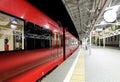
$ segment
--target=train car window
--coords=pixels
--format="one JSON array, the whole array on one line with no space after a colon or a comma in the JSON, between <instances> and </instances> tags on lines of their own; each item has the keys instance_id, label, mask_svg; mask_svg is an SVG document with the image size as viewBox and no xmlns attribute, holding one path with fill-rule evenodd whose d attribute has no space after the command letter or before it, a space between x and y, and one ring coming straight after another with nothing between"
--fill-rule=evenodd
<instances>
[{"instance_id":1,"label":"train car window","mask_svg":"<svg viewBox=\"0 0 120 82\"><path fill-rule=\"evenodd\" d=\"M56 34L56 47L58 47L59 43L58 38L58 34Z\"/></svg>"},{"instance_id":2,"label":"train car window","mask_svg":"<svg viewBox=\"0 0 120 82\"><path fill-rule=\"evenodd\" d=\"M63 46L63 35L59 36L61 37L61 46Z\"/></svg>"},{"instance_id":3,"label":"train car window","mask_svg":"<svg viewBox=\"0 0 120 82\"><path fill-rule=\"evenodd\" d=\"M65 45L68 46L69 46L69 38L67 37L65 37L65 42L66 40Z\"/></svg>"},{"instance_id":4,"label":"train car window","mask_svg":"<svg viewBox=\"0 0 120 82\"><path fill-rule=\"evenodd\" d=\"M58 45L60 48L61 44L61 38L59 33L58 35Z\"/></svg>"},{"instance_id":5,"label":"train car window","mask_svg":"<svg viewBox=\"0 0 120 82\"><path fill-rule=\"evenodd\" d=\"M57 33L53 33L53 47L57 47Z\"/></svg>"},{"instance_id":6,"label":"train car window","mask_svg":"<svg viewBox=\"0 0 120 82\"><path fill-rule=\"evenodd\" d=\"M59 34L55 33L53 35L53 45L54 43L53 47L60 47L61 45L61 38Z\"/></svg>"},{"instance_id":7,"label":"train car window","mask_svg":"<svg viewBox=\"0 0 120 82\"><path fill-rule=\"evenodd\" d=\"M53 47L60 47L62 43L61 40L62 39L60 35L61 34L53 33Z\"/></svg>"},{"instance_id":8,"label":"train car window","mask_svg":"<svg viewBox=\"0 0 120 82\"><path fill-rule=\"evenodd\" d=\"M21 19L5 13L4 12L0 12L0 52L9 51L19 50L23 50L24 48L24 21Z\"/></svg>"},{"instance_id":9,"label":"train car window","mask_svg":"<svg viewBox=\"0 0 120 82\"><path fill-rule=\"evenodd\" d=\"M52 36L52 31L49 30L34 24L30 22L26 22L25 27L25 49L29 49L27 50L33 49L48 48L50 48L52 44L51 42L52 38L51 40Z\"/></svg>"}]
</instances>

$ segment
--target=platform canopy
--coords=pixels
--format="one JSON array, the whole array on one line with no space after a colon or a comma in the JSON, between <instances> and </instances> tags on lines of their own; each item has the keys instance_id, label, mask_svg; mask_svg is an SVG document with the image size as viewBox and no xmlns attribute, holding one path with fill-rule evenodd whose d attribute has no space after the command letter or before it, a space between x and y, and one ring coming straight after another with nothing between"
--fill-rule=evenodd
<instances>
[{"instance_id":1,"label":"platform canopy","mask_svg":"<svg viewBox=\"0 0 120 82\"><path fill-rule=\"evenodd\" d=\"M103 13L104 13L106 8L109 7L116 5L120 5L120 1L118 0L62 0L62 1L65 6L65 7L67 10L74 24L80 39L88 37L90 33L94 28L96 24L100 24L100 23L103 19Z\"/></svg>"}]
</instances>

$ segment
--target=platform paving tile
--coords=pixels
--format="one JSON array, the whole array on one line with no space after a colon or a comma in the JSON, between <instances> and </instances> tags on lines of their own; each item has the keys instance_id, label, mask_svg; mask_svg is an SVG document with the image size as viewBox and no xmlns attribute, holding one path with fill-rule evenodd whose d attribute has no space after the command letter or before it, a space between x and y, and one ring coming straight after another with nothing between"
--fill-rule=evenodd
<instances>
[{"instance_id":1,"label":"platform paving tile","mask_svg":"<svg viewBox=\"0 0 120 82\"><path fill-rule=\"evenodd\" d=\"M85 79L86 81L84 82L120 82L120 49L105 47L106 48L100 47L95 47L91 49L92 53L90 56L88 52L90 51L89 50L84 53L85 55L84 54L85 58Z\"/></svg>"},{"instance_id":2,"label":"platform paving tile","mask_svg":"<svg viewBox=\"0 0 120 82\"><path fill-rule=\"evenodd\" d=\"M85 82L85 77L84 64L84 60L83 49L81 47L81 52L76 65L72 75L71 78L70 82Z\"/></svg>"}]
</instances>

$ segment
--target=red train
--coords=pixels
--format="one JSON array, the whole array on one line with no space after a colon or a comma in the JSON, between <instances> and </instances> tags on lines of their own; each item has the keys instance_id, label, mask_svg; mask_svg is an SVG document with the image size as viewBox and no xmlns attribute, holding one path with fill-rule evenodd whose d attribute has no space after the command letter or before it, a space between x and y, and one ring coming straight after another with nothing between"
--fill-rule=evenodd
<instances>
[{"instance_id":1,"label":"red train","mask_svg":"<svg viewBox=\"0 0 120 82\"><path fill-rule=\"evenodd\" d=\"M0 0L0 82L34 82L41 78L51 70L57 66L58 66L76 50L78 46L78 40L70 33L65 30L61 27L54 21L51 19L46 15L32 5L26 0Z\"/></svg>"}]
</instances>

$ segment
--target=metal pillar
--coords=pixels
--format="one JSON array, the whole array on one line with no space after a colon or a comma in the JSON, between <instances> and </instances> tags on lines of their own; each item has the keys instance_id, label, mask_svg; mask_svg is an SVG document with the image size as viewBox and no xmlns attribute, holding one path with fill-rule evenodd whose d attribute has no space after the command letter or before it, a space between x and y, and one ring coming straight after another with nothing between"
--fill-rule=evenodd
<instances>
[{"instance_id":1,"label":"metal pillar","mask_svg":"<svg viewBox=\"0 0 120 82\"><path fill-rule=\"evenodd\" d=\"M91 43L92 45L91 41L92 37L92 32L90 32L90 33L89 39L90 38L89 42L90 40L89 45L89 55L91 55Z\"/></svg>"},{"instance_id":2,"label":"metal pillar","mask_svg":"<svg viewBox=\"0 0 120 82\"><path fill-rule=\"evenodd\" d=\"M64 61L66 59L65 52L66 54L65 49L66 51L65 42L65 28L63 28L63 59Z\"/></svg>"},{"instance_id":3,"label":"metal pillar","mask_svg":"<svg viewBox=\"0 0 120 82\"><path fill-rule=\"evenodd\" d=\"M105 36L103 39L103 46L105 49Z\"/></svg>"}]
</instances>

